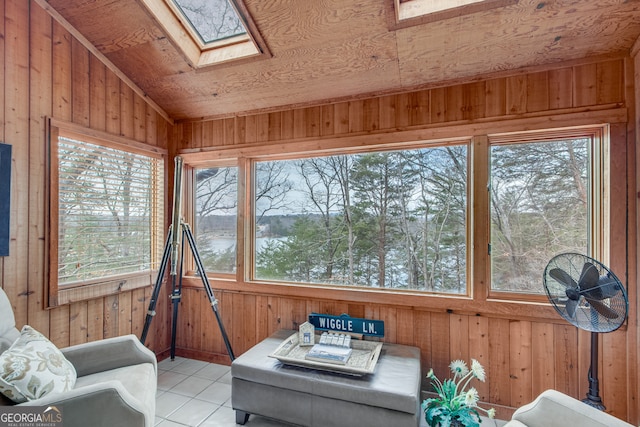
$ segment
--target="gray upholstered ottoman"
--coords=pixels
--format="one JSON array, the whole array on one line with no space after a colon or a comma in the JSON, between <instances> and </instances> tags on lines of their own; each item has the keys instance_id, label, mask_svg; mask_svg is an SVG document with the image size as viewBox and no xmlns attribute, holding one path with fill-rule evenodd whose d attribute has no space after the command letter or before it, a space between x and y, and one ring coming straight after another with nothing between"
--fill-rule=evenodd
<instances>
[{"instance_id":1,"label":"gray upholstered ottoman","mask_svg":"<svg viewBox=\"0 0 640 427\"><path fill-rule=\"evenodd\" d=\"M420 352L419 348L385 343L373 374L360 377L355 377L284 365L276 359L268 357L293 331L279 331L234 360L231 367L232 381L232 406L236 413L236 422L243 425L252 413L299 425L328 427L332 426L347 427L376 426L385 427L418 426L420 418L420 385L421 381Z\"/></svg>"}]
</instances>

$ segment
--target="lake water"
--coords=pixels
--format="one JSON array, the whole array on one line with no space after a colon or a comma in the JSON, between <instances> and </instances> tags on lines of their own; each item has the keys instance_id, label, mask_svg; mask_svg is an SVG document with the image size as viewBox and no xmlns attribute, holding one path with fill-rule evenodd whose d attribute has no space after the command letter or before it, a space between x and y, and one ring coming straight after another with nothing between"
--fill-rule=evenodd
<instances>
[{"instance_id":1,"label":"lake water","mask_svg":"<svg viewBox=\"0 0 640 427\"><path fill-rule=\"evenodd\" d=\"M215 252L221 252L233 247L236 243L236 239L228 238L215 238L208 247ZM256 239L256 247L258 251L268 244L269 241L282 241L287 239L283 237L275 238L270 238L262 237Z\"/></svg>"}]
</instances>

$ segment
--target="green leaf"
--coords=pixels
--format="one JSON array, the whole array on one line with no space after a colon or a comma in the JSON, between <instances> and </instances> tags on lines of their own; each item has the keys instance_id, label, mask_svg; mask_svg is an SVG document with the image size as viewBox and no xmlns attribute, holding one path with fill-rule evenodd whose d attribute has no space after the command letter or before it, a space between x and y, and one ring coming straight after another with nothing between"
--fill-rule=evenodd
<instances>
[{"instance_id":1,"label":"green leaf","mask_svg":"<svg viewBox=\"0 0 640 427\"><path fill-rule=\"evenodd\" d=\"M457 418L464 426L469 427L479 427L479 423L481 422L480 418L474 410L468 408L467 410L461 411L457 414ZM475 414L475 419L474 417Z\"/></svg>"}]
</instances>

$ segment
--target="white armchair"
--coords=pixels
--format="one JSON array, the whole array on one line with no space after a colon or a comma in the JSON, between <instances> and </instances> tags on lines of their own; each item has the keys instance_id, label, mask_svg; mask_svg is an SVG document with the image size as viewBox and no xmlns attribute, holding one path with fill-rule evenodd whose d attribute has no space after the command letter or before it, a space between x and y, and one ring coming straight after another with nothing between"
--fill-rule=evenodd
<instances>
[{"instance_id":1,"label":"white armchair","mask_svg":"<svg viewBox=\"0 0 640 427\"><path fill-rule=\"evenodd\" d=\"M73 389L63 392L51 392L41 397L21 403L15 403L1 395L0 405L39 406L55 406L62 409L62 420L65 427L103 426L108 427L118 426L127 427L141 426L150 427L154 426L157 377L157 365L155 355L148 349L132 334L59 349L76 370L77 378ZM6 351L20 336L20 332L16 329L14 315L9 301L4 291L0 288L0 354Z\"/></svg>"},{"instance_id":2,"label":"white armchair","mask_svg":"<svg viewBox=\"0 0 640 427\"><path fill-rule=\"evenodd\" d=\"M608 414L590 406L580 401L555 390L547 390L539 395L534 401L517 409L505 427L628 427L633 426Z\"/></svg>"}]
</instances>

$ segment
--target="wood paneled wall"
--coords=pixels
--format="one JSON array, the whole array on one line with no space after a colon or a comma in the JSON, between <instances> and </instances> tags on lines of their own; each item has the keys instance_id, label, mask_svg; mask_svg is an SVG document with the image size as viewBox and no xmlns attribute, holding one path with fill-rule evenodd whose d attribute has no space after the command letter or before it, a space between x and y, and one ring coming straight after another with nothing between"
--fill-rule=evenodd
<instances>
[{"instance_id":1,"label":"wood paneled wall","mask_svg":"<svg viewBox=\"0 0 640 427\"><path fill-rule=\"evenodd\" d=\"M0 140L13 146L12 173L11 226L10 256L0 258L0 284L11 300L18 328L27 323L47 335L59 347L130 333L140 336L151 288L127 291L108 297L74 303L51 309L45 309L45 290L48 284L47 236L47 142L45 136L46 119L50 117L122 136L154 146L166 148L172 138L173 126L157 108L153 108L116 70L71 32L34 1L26 0L0 0L0 56L3 65L0 69ZM154 321L153 330L147 343L151 348L162 350L166 348L164 312L160 311L159 320Z\"/></svg>"},{"instance_id":2,"label":"wood paneled wall","mask_svg":"<svg viewBox=\"0 0 640 427\"><path fill-rule=\"evenodd\" d=\"M598 122L616 122L612 129L614 172L630 186L612 216L611 238L616 270L625 272L631 299L631 315L628 328L600 336L600 391L609 412L636 423L638 419L637 388L637 296L635 278L635 222L626 220L627 213L635 219L635 149L633 119L633 66L628 57L592 62L584 61L546 70L539 70L458 85L260 114L178 123L179 148L188 163L239 155L264 154L300 149L320 149L324 146L348 148L356 145L390 141L396 135L413 131L428 138L467 132L459 136L553 127L589 122L596 113ZM367 303L365 298L341 298L341 294L323 291L302 292L298 288L274 292L274 286L214 281L214 291L220 303L220 311L236 356L280 328L296 329L311 311L385 320L386 341L421 347L423 374L432 366L438 375L446 375L450 360L476 358L487 368L488 382L477 385L482 400L498 407L500 418L508 418L513 409L532 400L545 389L554 388L581 399L586 395L589 363L590 335L561 320L535 314L544 310L540 305L526 304L501 310L500 303L483 301L451 303L440 298L394 299L386 305L378 297ZM177 335L178 354L229 363L220 334L205 293L196 280L183 291ZM429 384L423 380L423 389L429 389Z\"/></svg>"},{"instance_id":3,"label":"wood paneled wall","mask_svg":"<svg viewBox=\"0 0 640 427\"><path fill-rule=\"evenodd\" d=\"M490 123L491 119L507 120L522 117L541 117L573 111L585 111L625 105L625 61L616 59L602 62L579 64L567 67L528 73L452 86L310 107L214 120L186 122L179 125L181 138L180 148L185 152L232 146L240 147L251 144L295 143L299 140L384 133L413 128L447 126L463 123ZM548 119L550 126L554 119Z\"/></svg>"}]
</instances>

